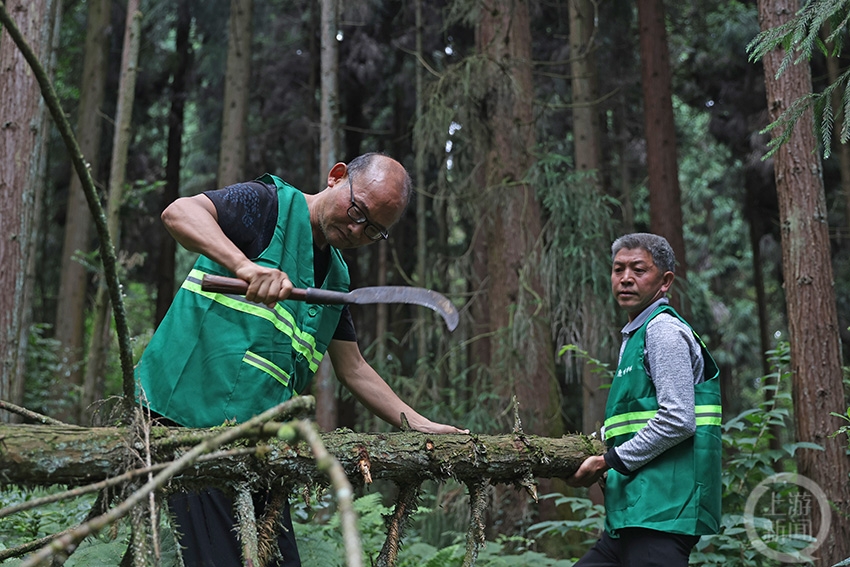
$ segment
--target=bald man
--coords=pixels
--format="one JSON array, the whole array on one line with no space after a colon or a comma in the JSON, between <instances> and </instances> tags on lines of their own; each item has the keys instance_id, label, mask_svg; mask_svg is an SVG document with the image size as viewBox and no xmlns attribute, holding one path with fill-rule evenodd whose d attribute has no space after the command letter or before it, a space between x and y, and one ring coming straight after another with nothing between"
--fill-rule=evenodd
<instances>
[{"instance_id":1,"label":"bald man","mask_svg":"<svg viewBox=\"0 0 850 567\"><path fill-rule=\"evenodd\" d=\"M139 396L151 411L165 423L189 427L212 427L227 421L242 422L306 390L325 353L329 355L337 377L371 413L399 428L403 412L413 430L430 433L460 433L466 431L427 419L401 400L361 355L348 307L337 305L321 306L286 300L293 287L349 291L350 277L340 250L359 247L388 238L388 230L399 220L411 196L411 179L400 162L381 154L371 153L331 167L325 189L313 195L303 193L273 175L175 201L161 215L170 234L187 249L200 255L136 368ZM177 524L186 567L241 564L241 549L234 533L230 498L216 489L199 493L174 495L169 502ZM244 299L201 291L200 282L205 274L236 276L250 284ZM287 508L279 540L281 556L275 565L293 567L300 564ZM255 495L255 508L263 510L268 494Z\"/></svg>"}]
</instances>

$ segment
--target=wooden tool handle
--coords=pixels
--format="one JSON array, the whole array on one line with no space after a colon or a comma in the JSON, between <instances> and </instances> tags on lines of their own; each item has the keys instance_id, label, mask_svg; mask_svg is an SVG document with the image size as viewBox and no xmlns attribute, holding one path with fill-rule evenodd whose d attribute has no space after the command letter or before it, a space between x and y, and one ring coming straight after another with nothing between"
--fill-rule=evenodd
<instances>
[{"instance_id":1,"label":"wooden tool handle","mask_svg":"<svg viewBox=\"0 0 850 567\"><path fill-rule=\"evenodd\" d=\"M241 279L208 274L204 274L201 286L202 290L207 292L232 294L239 295L246 295L248 288L248 282ZM307 290L298 288L293 288L288 299L303 301L307 300Z\"/></svg>"},{"instance_id":2,"label":"wooden tool handle","mask_svg":"<svg viewBox=\"0 0 850 567\"><path fill-rule=\"evenodd\" d=\"M237 278L205 274L202 279L201 288L204 291L216 293L226 293L240 295L247 293L248 287L248 282Z\"/></svg>"}]
</instances>

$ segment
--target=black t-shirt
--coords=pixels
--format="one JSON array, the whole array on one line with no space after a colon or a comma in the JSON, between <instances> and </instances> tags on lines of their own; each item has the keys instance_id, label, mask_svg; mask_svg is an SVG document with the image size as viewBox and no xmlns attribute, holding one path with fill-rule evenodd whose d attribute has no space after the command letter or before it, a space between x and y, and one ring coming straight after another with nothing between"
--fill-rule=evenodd
<instances>
[{"instance_id":1,"label":"black t-shirt","mask_svg":"<svg viewBox=\"0 0 850 567\"><path fill-rule=\"evenodd\" d=\"M255 259L267 248L273 236L278 216L277 188L258 180L236 184L217 190L203 192L214 204L218 217L218 222L226 236L250 259ZM343 307L339 323L333 338L339 340L356 341L356 333L348 305ZM314 272L316 285L320 286L326 277L330 261L330 249L321 250L314 245Z\"/></svg>"}]
</instances>

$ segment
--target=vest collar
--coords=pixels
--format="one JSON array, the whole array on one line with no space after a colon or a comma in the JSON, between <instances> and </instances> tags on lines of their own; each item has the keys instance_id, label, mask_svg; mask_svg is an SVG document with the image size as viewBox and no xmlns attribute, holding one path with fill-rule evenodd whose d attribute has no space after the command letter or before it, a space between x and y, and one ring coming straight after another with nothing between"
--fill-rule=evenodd
<instances>
[{"instance_id":1,"label":"vest collar","mask_svg":"<svg viewBox=\"0 0 850 567\"><path fill-rule=\"evenodd\" d=\"M631 321L621 330L621 334L625 336L629 336L639 329L646 321L658 306L669 304L668 298L662 297L651 304L640 313L635 319Z\"/></svg>"}]
</instances>

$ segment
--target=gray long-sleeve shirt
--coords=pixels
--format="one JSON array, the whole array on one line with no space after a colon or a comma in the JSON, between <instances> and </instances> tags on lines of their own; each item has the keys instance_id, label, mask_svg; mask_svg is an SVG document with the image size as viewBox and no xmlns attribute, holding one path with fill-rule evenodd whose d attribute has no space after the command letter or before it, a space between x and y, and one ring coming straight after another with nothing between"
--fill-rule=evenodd
<instances>
[{"instance_id":1,"label":"gray long-sleeve shirt","mask_svg":"<svg viewBox=\"0 0 850 567\"><path fill-rule=\"evenodd\" d=\"M646 326L645 361L646 373L655 386L659 409L655 416L632 438L614 449L617 457L629 472L633 472L665 451L695 434L696 428L694 390L694 384L704 381L704 362L700 345L690 328L674 316L664 313L657 316ZM641 314L622 329L623 340L620 351L621 356L629 339L644 323L649 316L659 305L669 303L666 298L661 298L646 308Z\"/></svg>"}]
</instances>

